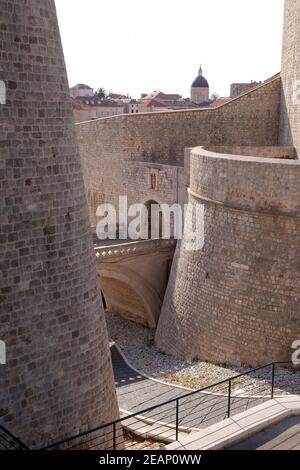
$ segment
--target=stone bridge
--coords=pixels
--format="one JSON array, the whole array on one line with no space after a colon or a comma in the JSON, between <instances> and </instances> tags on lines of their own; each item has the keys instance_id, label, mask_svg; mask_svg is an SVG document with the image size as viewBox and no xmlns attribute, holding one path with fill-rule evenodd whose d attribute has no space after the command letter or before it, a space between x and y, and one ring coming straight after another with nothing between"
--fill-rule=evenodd
<instances>
[{"instance_id":1,"label":"stone bridge","mask_svg":"<svg viewBox=\"0 0 300 470\"><path fill-rule=\"evenodd\" d=\"M95 247L99 280L105 303L108 310L147 327L155 328L159 318L176 246L176 240L165 240L161 239L119 243L119 241L109 245L105 244Z\"/></svg>"}]
</instances>

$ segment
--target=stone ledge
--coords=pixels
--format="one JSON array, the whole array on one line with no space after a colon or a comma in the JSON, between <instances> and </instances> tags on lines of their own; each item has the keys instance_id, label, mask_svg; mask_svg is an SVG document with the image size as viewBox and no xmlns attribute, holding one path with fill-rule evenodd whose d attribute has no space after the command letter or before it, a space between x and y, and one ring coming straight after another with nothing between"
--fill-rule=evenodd
<instances>
[{"instance_id":1,"label":"stone ledge","mask_svg":"<svg viewBox=\"0 0 300 470\"><path fill-rule=\"evenodd\" d=\"M166 446L166 450L221 450L238 443L270 426L290 417L300 415L300 396L288 396L271 400L263 404L248 410L240 414L216 424L191 436L180 439L176 442Z\"/></svg>"},{"instance_id":2,"label":"stone ledge","mask_svg":"<svg viewBox=\"0 0 300 470\"><path fill-rule=\"evenodd\" d=\"M190 162L190 194L208 203L212 203L246 212L253 212L296 217L300 216L299 192L300 174L300 161L275 158L262 158L258 157L216 153L207 150L203 147L196 147L191 151Z\"/></svg>"},{"instance_id":3,"label":"stone ledge","mask_svg":"<svg viewBox=\"0 0 300 470\"><path fill-rule=\"evenodd\" d=\"M152 252L155 250L159 250L164 249L170 247L176 246L177 240L173 239L168 240L161 239L159 240L143 240L135 242L128 242L124 241L124 244L112 245L108 247L99 247L95 248L95 251L97 260L108 257L110 258L115 257L119 257L129 255L134 255L143 253Z\"/></svg>"},{"instance_id":4,"label":"stone ledge","mask_svg":"<svg viewBox=\"0 0 300 470\"><path fill-rule=\"evenodd\" d=\"M175 426L169 425L166 423L148 418L142 415L137 415L133 417L130 416L130 413L124 410L120 409L121 417L124 418L129 417L122 422L123 428L129 431L135 435L141 437L145 439L150 439L165 443L174 443L176 438L176 430ZM194 431L192 428L179 427L179 439L182 440L188 435L190 436Z\"/></svg>"}]
</instances>

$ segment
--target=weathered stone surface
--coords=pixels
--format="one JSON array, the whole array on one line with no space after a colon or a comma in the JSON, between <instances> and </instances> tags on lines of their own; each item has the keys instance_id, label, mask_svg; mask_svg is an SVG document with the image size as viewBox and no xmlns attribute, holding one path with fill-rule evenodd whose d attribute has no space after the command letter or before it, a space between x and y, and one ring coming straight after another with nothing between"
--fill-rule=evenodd
<instances>
[{"instance_id":1,"label":"weathered stone surface","mask_svg":"<svg viewBox=\"0 0 300 470\"><path fill-rule=\"evenodd\" d=\"M97 267L100 283L109 311L151 328L156 328L160 313L176 245L176 240L149 240L108 247L96 248Z\"/></svg>"},{"instance_id":2,"label":"weathered stone surface","mask_svg":"<svg viewBox=\"0 0 300 470\"><path fill-rule=\"evenodd\" d=\"M118 415L106 329L96 272L82 174L75 133L67 79L55 8L54 0L0 0L0 80L5 82L7 89L7 104L0 104L0 204L1 210L0 338L7 343L7 366L1 366L0 381L1 423L30 445L43 445L113 419Z\"/></svg>"},{"instance_id":3,"label":"weathered stone surface","mask_svg":"<svg viewBox=\"0 0 300 470\"><path fill-rule=\"evenodd\" d=\"M153 200L159 203L173 204L186 202L186 190L188 183L184 170L184 148L202 145L273 146L278 144L279 111L281 86L280 76L271 81L219 108L161 113L148 113L136 115L125 115L78 124L76 127L90 212L91 226L96 226L96 210L98 205L104 202L118 205L118 195L127 195L129 204ZM148 170L155 165L159 170L159 188L157 192L148 188Z\"/></svg>"},{"instance_id":4,"label":"weathered stone surface","mask_svg":"<svg viewBox=\"0 0 300 470\"><path fill-rule=\"evenodd\" d=\"M215 154L199 148L193 150L191 156L191 176L190 203L196 205L203 204L205 208L205 241L203 249L195 252L186 251L185 238L177 249L156 336L156 343L162 351L192 359L196 358L240 365L259 365L277 360L291 360L291 344L300 337L300 319L299 315L300 291L300 161L228 156Z\"/></svg>"},{"instance_id":5,"label":"weathered stone surface","mask_svg":"<svg viewBox=\"0 0 300 470\"><path fill-rule=\"evenodd\" d=\"M191 358L198 356L214 361L240 363L253 365L276 359L291 359L291 342L300 336L299 325L299 162L285 159L295 156L294 145L299 154L299 106L293 102L295 83L299 79L299 32L300 0L287 0L285 9L286 23L284 36L282 80L277 76L245 94L215 109L120 116L81 124L77 128L92 226L96 224L96 206L102 202L116 203L119 194L128 194L130 203L153 200L162 203L185 202L186 188L190 181L191 191L189 199L192 204L205 203L206 236L204 249L197 253L186 253L184 241L178 248L157 334L157 342L163 350ZM147 186L149 168L154 166L159 169L159 187L156 192ZM184 149L200 145L210 148L217 154L209 157L199 150L194 151L191 159ZM225 157L219 154L229 152L232 157Z\"/></svg>"},{"instance_id":6,"label":"weathered stone surface","mask_svg":"<svg viewBox=\"0 0 300 470\"><path fill-rule=\"evenodd\" d=\"M298 158L300 158L300 20L300 0L285 0L285 18L283 44L282 69L281 75L282 77L282 95L281 112L280 135L280 141L282 145L293 145L296 149L298 153Z\"/></svg>"}]
</instances>

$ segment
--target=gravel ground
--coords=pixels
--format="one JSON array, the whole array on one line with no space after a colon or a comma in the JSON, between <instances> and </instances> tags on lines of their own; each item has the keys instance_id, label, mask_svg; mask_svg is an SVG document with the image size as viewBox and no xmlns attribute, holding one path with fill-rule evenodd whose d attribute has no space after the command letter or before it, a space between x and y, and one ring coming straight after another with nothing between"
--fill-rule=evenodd
<instances>
[{"instance_id":1,"label":"gravel ground","mask_svg":"<svg viewBox=\"0 0 300 470\"><path fill-rule=\"evenodd\" d=\"M162 443L151 440L144 439L126 431L125 434L124 446L124 450L159 450L165 447L167 445Z\"/></svg>"},{"instance_id":2,"label":"gravel ground","mask_svg":"<svg viewBox=\"0 0 300 470\"><path fill-rule=\"evenodd\" d=\"M175 358L162 353L156 348L154 341L154 331L150 330L113 314L107 312L106 317L110 339L116 342L132 365L140 371L154 378L170 383L193 389L199 389L224 380L247 371L245 368L222 365L222 366L201 361L196 361L189 363L181 359ZM269 393L271 380L270 370L252 374L250 377L236 381L233 390L258 395L264 395ZM287 394L300 394L300 371L292 371L284 369L278 369L276 372L276 384L275 393L280 395Z\"/></svg>"}]
</instances>

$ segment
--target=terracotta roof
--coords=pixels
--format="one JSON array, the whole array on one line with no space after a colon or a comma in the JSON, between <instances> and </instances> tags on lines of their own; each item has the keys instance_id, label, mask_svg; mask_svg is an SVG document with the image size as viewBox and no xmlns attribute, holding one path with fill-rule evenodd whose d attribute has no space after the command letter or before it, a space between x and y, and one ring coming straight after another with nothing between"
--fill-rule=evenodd
<instances>
[{"instance_id":1,"label":"terracotta roof","mask_svg":"<svg viewBox=\"0 0 300 470\"><path fill-rule=\"evenodd\" d=\"M143 98L141 99L144 101L148 100L155 99L162 101L174 101L182 98L181 95L177 94L166 94L162 92L158 91L155 91L151 93Z\"/></svg>"},{"instance_id":2,"label":"terracotta roof","mask_svg":"<svg viewBox=\"0 0 300 470\"><path fill-rule=\"evenodd\" d=\"M166 108L166 105L160 101L159 101L155 99L151 99L153 100L149 100L148 104L147 102L147 107L157 107Z\"/></svg>"},{"instance_id":3,"label":"terracotta roof","mask_svg":"<svg viewBox=\"0 0 300 470\"><path fill-rule=\"evenodd\" d=\"M169 94L161 93L156 97L159 99L168 101L166 100L178 100L182 98L181 95L177 94Z\"/></svg>"},{"instance_id":4,"label":"terracotta roof","mask_svg":"<svg viewBox=\"0 0 300 470\"><path fill-rule=\"evenodd\" d=\"M109 94L109 98L114 99L124 99L129 98L125 95L123 94L119 94L111 93Z\"/></svg>"},{"instance_id":5,"label":"terracotta roof","mask_svg":"<svg viewBox=\"0 0 300 470\"><path fill-rule=\"evenodd\" d=\"M211 103L211 107L217 107L222 105L230 101L231 101L232 98L226 97L221 97L219 98L218 98L214 101Z\"/></svg>"}]
</instances>

